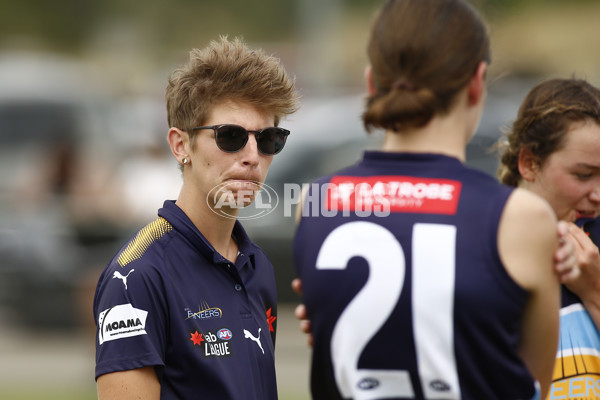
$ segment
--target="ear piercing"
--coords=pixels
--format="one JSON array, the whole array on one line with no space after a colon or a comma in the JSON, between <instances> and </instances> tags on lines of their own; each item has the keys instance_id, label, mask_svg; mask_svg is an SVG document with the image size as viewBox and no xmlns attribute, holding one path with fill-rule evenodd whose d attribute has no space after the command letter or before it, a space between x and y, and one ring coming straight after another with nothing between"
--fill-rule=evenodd
<instances>
[{"instance_id":1,"label":"ear piercing","mask_svg":"<svg viewBox=\"0 0 600 400\"><path fill-rule=\"evenodd\" d=\"M182 162L184 165L189 163L189 159L186 157L185 156L182 160Z\"/></svg>"}]
</instances>

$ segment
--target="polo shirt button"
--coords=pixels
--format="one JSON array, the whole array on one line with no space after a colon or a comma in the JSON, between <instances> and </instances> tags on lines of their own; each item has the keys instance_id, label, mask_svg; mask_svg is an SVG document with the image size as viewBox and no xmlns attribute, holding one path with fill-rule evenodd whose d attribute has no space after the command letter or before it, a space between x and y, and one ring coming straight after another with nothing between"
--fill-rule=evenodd
<instances>
[{"instance_id":1,"label":"polo shirt button","mask_svg":"<svg viewBox=\"0 0 600 400\"><path fill-rule=\"evenodd\" d=\"M242 290L242 285L238 283L234 285L234 287L237 292L238 290L238 292Z\"/></svg>"}]
</instances>

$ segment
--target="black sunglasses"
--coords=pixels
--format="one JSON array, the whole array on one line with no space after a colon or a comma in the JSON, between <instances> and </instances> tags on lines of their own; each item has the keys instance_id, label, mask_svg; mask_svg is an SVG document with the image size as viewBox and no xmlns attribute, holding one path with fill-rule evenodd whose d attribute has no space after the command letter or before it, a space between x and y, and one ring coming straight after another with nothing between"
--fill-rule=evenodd
<instances>
[{"instance_id":1,"label":"black sunglasses","mask_svg":"<svg viewBox=\"0 0 600 400\"><path fill-rule=\"evenodd\" d=\"M283 149L290 131L279 127L269 127L259 130L248 130L241 126L232 124L223 124L219 125L193 127L193 131L206 129L210 129L214 130L216 143L219 149L225 152L234 153L242 150L248 141L249 133L254 133L259 152L265 155L273 155L277 154Z\"/></svg>"}]
</instances>

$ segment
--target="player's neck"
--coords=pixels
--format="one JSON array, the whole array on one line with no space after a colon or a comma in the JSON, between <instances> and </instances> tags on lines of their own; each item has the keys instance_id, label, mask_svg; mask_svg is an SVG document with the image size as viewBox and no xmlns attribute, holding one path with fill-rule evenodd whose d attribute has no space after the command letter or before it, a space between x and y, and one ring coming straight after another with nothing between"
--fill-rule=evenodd
<instances>
[{"instance_id":1,"label":"player's neck","mask_svg":"<svg viewBox=\"0 0 600 400\"><path fill-rule=\"evenodd\" d=\"M382 150L388 152L432 153L443 154L457 158L464 162L466 158L466 144L470 136L466 125L455 113L442 116L435 116L428 124L423 127L414 129L401 130L397 132L391 131L386 132Z\"/></svg>"},{"instance_id":2,"label":"player's neck","mask_svg":"<svg viewBox=\"0 0 600 400\"><path fill-rule=\"evenodd\" d=\"M184 186L176 202L176 203L188 217L195 226L215 249L218 253L234 263L237 256L237 246L235 242L232 238L232 234L236 219L229 217L222 216L210 209L206 201L194 201L199 197L189 193Z\"/></svg>"}]
</instances>

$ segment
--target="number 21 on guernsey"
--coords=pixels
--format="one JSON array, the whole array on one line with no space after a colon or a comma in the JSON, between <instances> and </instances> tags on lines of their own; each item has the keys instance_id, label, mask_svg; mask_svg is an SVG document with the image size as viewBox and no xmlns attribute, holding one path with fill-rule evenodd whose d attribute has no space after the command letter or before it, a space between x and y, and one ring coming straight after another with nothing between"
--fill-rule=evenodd
<instances>
[{"instance_id":1,"label":"number 21 on guernsey","mask_svg":"<svg viewBox=\"0 0 600 400\"><path fill-rule=\"evenodd\" d=\"M396 370L358 369L358 361L364 349L371 339L388 320L400 297L405 278L406 262L402 246L389 230L373 222L357 221L339 226L327 236L319 252L316 265L317 269L344 270L351 258L357 256L362 257L368 262L369 272L367 282L343 311L335 325L331 340L331 356L337 385L343 397L366 400L399 397L414 398L414 392L408 371ZM412 309L415 346L420 382L426 399L447 400L461 399L453 345L453 304L454 292L456 227L448 224L414 224L412 240ZM351 330L360 319L360 335L355 332L350 335L343 334Z\"/></svg>"}]
</instances>

